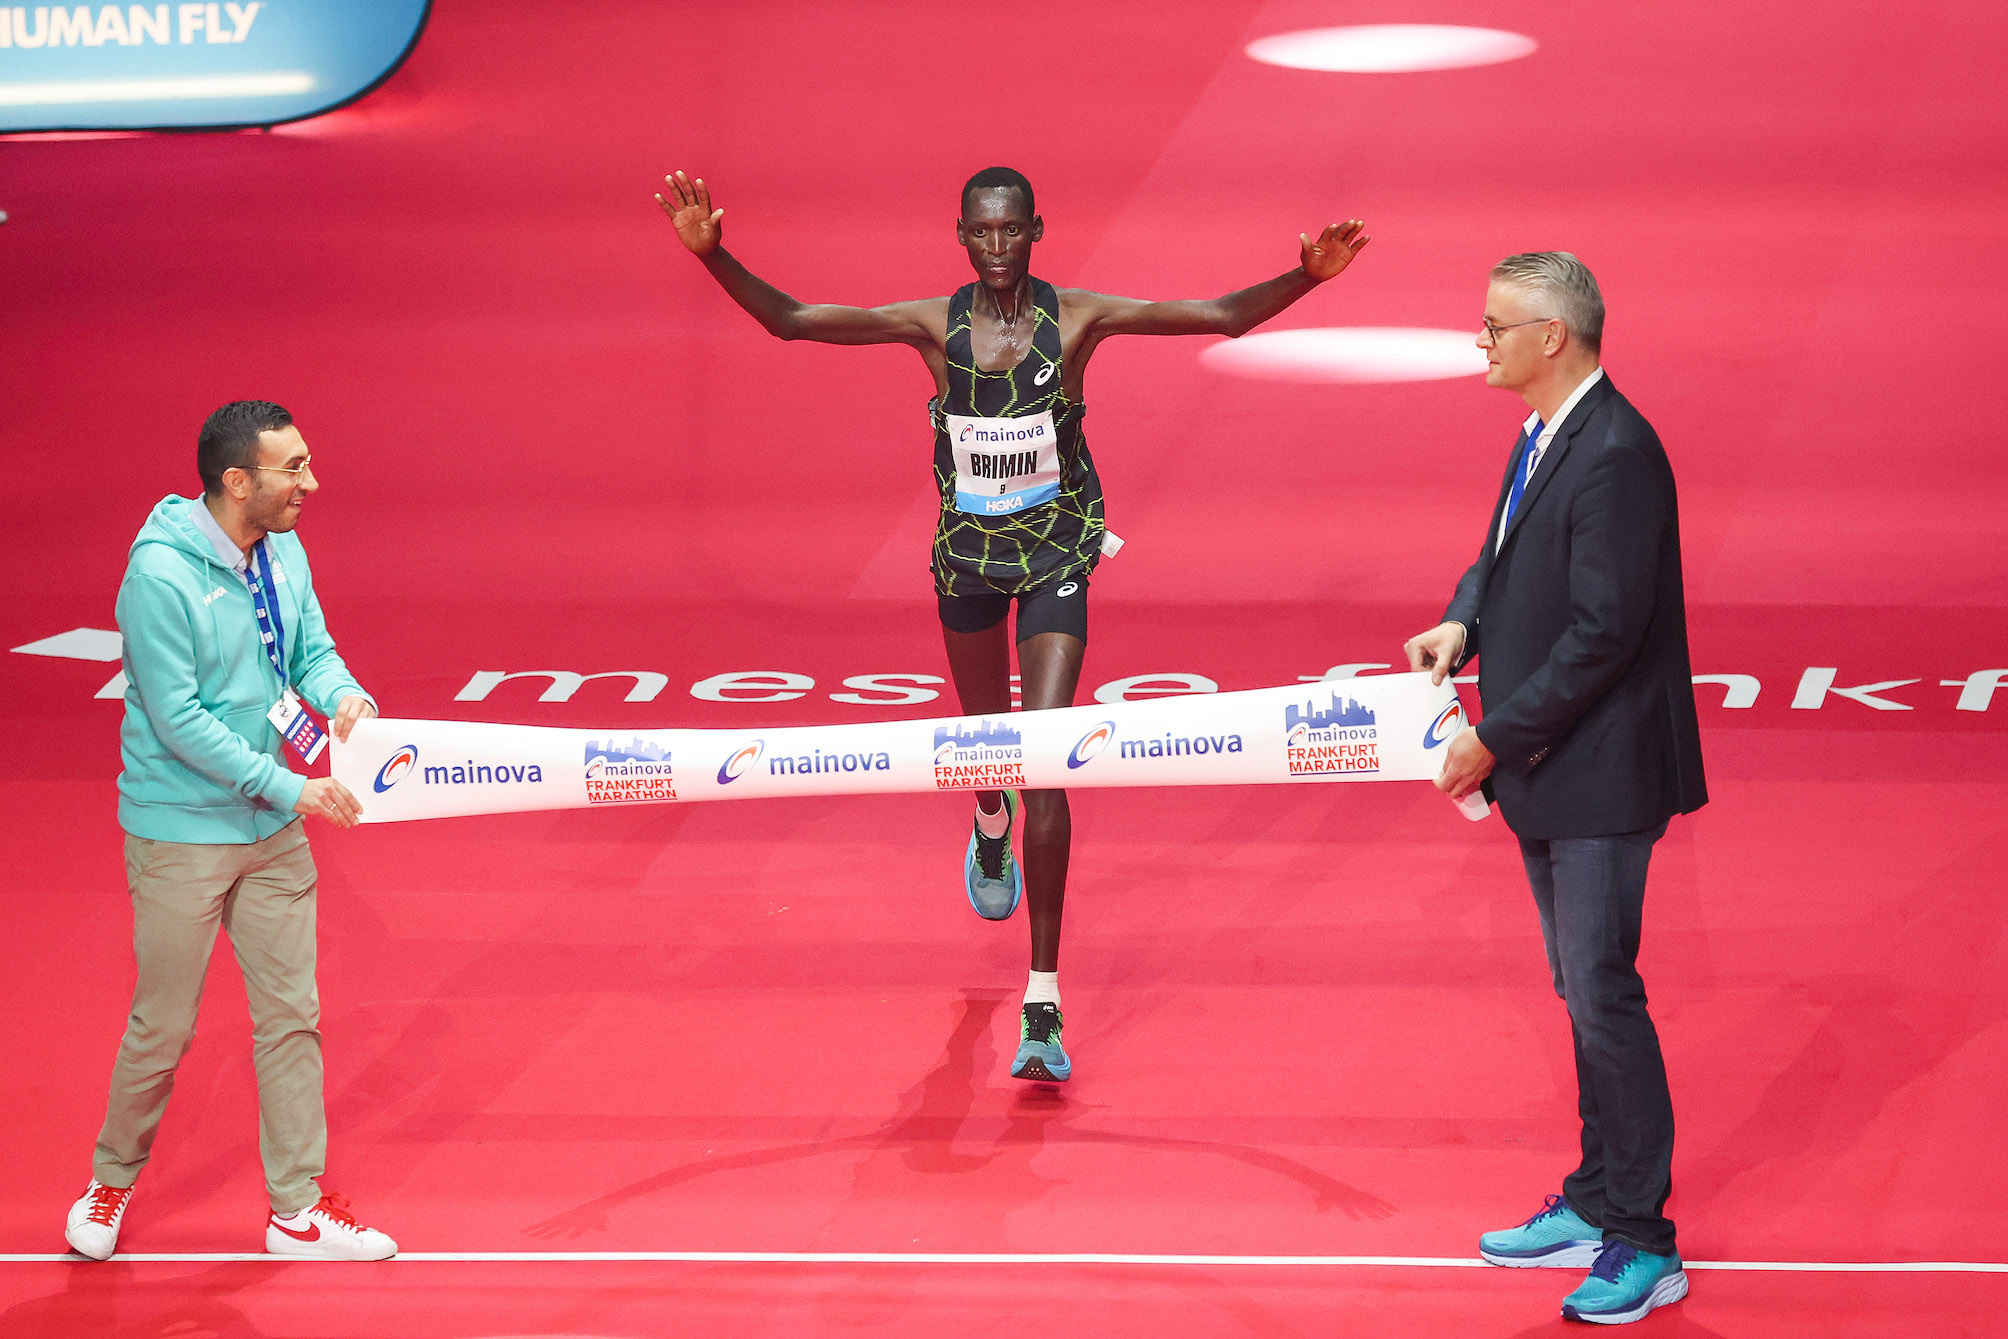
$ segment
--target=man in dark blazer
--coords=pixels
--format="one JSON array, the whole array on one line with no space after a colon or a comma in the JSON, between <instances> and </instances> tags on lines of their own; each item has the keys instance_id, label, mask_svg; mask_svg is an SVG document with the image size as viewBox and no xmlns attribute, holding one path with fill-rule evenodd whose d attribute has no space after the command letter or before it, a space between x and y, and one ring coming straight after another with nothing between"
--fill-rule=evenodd
<instances>
[{"instance_id":1,"label":"man in dark blazer","mask_svg":"<svg viewBox=\"0 0 2008 1339\"><path fill-rule=\"evenodd\" d=\"M1537 906L1555 988L1568 1007L1574 1038L1582 1128L1580 1165L1526 1224L1481 1236L1484 1258L1502 1266L1594 1266L1562 1306L1569 1318L1624 1324L1686 1294L1687 1286L1666 1205L1675 1124L1660 1047L1636 964L1648 860L1670 817L1699 809L1706 797L1688 650L1674 478L1659 437L1599 367L1604 307L1595 279L1574 255L1556 252L1510 256L1492 270L1479 346L1487 353L1487 384L1516 392L1530 408L1477 559L1460 581L1441 624L1405 644L1410 667L1442 677L1477 657L1483 720L1453 737L1439 786L1458 799L1482 787L1517 836Z\"/></svg>"}]
</instances>

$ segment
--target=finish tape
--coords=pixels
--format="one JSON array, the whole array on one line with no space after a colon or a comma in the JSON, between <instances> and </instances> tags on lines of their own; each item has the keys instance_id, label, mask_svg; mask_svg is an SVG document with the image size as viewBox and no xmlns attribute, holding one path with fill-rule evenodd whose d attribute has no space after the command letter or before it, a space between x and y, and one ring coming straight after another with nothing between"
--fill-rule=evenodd
<instances>
[{"instance_id":1,"label":"finish tape","mask_svg":"<svg viewBox=\"0 0 2008 1339\"><path fill-rule=\"evenodd\" d=\"M743 729L590 730L448 721L365 719L333 747L333 772L361 801L364 823L652 803L930 791L1434 780L1465 715L1452 684L1432 685L1427 673L1403 673L1237 692L1172 696L1141 701L985 716ZM1476 794L1459 806L1474 820L1489 812Z\"/></svg>"}]
</instances>

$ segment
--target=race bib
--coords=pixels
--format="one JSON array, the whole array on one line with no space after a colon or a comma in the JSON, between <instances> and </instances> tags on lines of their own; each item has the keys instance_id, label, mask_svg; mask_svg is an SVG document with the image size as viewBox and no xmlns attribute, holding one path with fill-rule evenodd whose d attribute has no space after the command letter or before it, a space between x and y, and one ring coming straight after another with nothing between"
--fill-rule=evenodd
<instances>
[{"instance_id":1,"label":"race bib","mask_svg":"<svg viewBox=\"0 0 2008 1339\"><path fill-rule=\"evenodd\" d=\"M957 509L964 513L995 516L1012 514L1051 502L1060 494L1060 472L1057 437L1049 410L1035 415L1013 418L989 418L946 415L956 469Z\"/></svg>"}]
</instances>

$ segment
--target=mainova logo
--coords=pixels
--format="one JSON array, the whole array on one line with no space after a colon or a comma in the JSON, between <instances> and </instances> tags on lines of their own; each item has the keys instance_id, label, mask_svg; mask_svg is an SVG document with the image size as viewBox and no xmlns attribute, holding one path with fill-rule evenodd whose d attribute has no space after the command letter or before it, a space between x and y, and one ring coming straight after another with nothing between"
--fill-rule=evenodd
<instances>
[{"instance_id":1,"label":"mainova logo","mask_svg":"<svg viewBox=\"0 0 2008 1339\"><path fill-rule=\"evenodd\" d=\"M418 754L415 746L408 744L398 749L386 762L380 770L373 783L375 793L384 793L410 773L416 764Z\"/></svg>"},{"instance_id":2,"label":"mainova logo","mask_svg":"<svg viewBox=\"0 0 2008 1339\"><path fill-rule=\"evenodd\" d=\"M1293 703L1285 708L1286 759L1291 776L1348 773L1369 773L1379 771L1376 715L1370 708L1332 691L1328 705L1319 706L1315 698L1301 705Z\"/></svg>"},{"instance_id":3,"label":"mainova logo","mask_svg":"<svg viewBox=\"0 0 2008 1339\"><path fill-rule=\"evenodd\" d=\"M971 423L966 425L961 440L968 440L972 428L976 442L990 444L1009 444L1032 441L1045 441L1051 436L1050 425L1042 419L1036 419L1020 427L986 427Z\"/></svg>"},{"instance_id":4,"label":"mainova logo","mask_svg":"<svg viewBox=\"0 0 2008 1339\"><path fill-rule=\"evenodd\" d=\"M589 741L584 748L585 787L589 804L660 801L677 799L670 748L636 734L625 744L613 738Z\"/></svg>"},{"instance_id":5,"label":"mainova logo","mask_svg":"<svg viewBox=\"0 0 2008 1339\"><path fill-rule=\"evenodd\" d=\"M756 739L744 745L730 755L718 770L717 780L720 785L728 784L742 776L764 752L764 739Z\"/></svg>"},{"instance_id":6,"label":"mainova logo","mask_svg":"<svg viewBox=\"0 0 2008 1339\"><path fill-rule=\"evenodd\" d=\"M770 759L768 765L770 775L810 775L840 772L851 773L862 771L891 771L889 752L826 753L814 746L808 752L797 756L777 756Z\"/></svg>"},{"instance_id":7,"label":"mainova logo","mask_svg":"<svg viewBox=\"0 0 2008 1339\"><path fill-rule=\"evenodd\" d=\"M1440 746L1454 735L1460 727L1462 719L1461 703L1453 701L1435 719L1425 731L1424 746L1427 750Z\"/></svg>"},{"instance_id":8,"label":"mainova logo","mask_svg":"<svg viewBox=\"0 0 2008 1339\"><path fill-rule=\"evenodd\" d=\"M1007 719L979 718L976 722L937 726L934 731L934 773L937 789L1020 787L1024 786L1022 732Z\"/></svg>"},{"instance_id":9,"label":"mainova logo","mask_svg":"<svg viewBox=\"0 0 2008 1339\"><path fill-rule=\"evenodd\" d=\"M1179 736L1168 734L1156 739L1125 739L1120 746L1120 755L1123 759L1178 757L1214 754L1239 753L1244 751L1244 742L1241 735L1233 733L1209 736Z\"/></svg>"},{"instance_id":10,"label":"mainova logo","mask_svg":"<svg viewBox=\"0 0 2008 1339\"><path fill-rule=\"evenodd\" d=\"M422 783L426 785L481 785L522 783L540 784L544 781L540 764L519 765L499 763L477 763L471 759L464 762L437 766L427 765L422 768Z\"/></svg>"},{"instance_id":11,"label":"mainova logo","mask_svg":"<svg viewBox=\"0 0 2008 1339\"><path fill-rule=\"evenodd\" d=\"M1068 769L1077 769L1085 765L1103 752L1115 734L1115 725L1113 721L1103 721L1094 726L1078 741L1068 755L1067 763Z\"/></svg>"}]
</instances>

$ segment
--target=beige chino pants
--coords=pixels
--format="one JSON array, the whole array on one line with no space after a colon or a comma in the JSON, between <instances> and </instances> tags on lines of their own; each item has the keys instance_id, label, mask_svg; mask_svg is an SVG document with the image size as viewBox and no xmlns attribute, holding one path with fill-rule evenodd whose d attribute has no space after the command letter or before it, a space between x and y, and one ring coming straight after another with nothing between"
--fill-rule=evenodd
<instances>
[{"instance_id":1,"label":"beige chino pants","mask_svg":"<svg viewBox=\"0 0 2008 1339\"><path fill-rule=\"evenodd\" d=\"M316 872L301 821L251 845L195 845L126 837L125 861L134 914L134 942L138 973L129 1021L113 1072L107 1116L95 1152L93 1175L108 1187L130 1187L145 1165L180 1062L190 1046L218 926L227 928L244 980L251 1018L260 1113L260 1148L273 1210L291 1213L317 1203L326 1147L322 1048L316 980Z\"/></svg>"}]
</instances>

